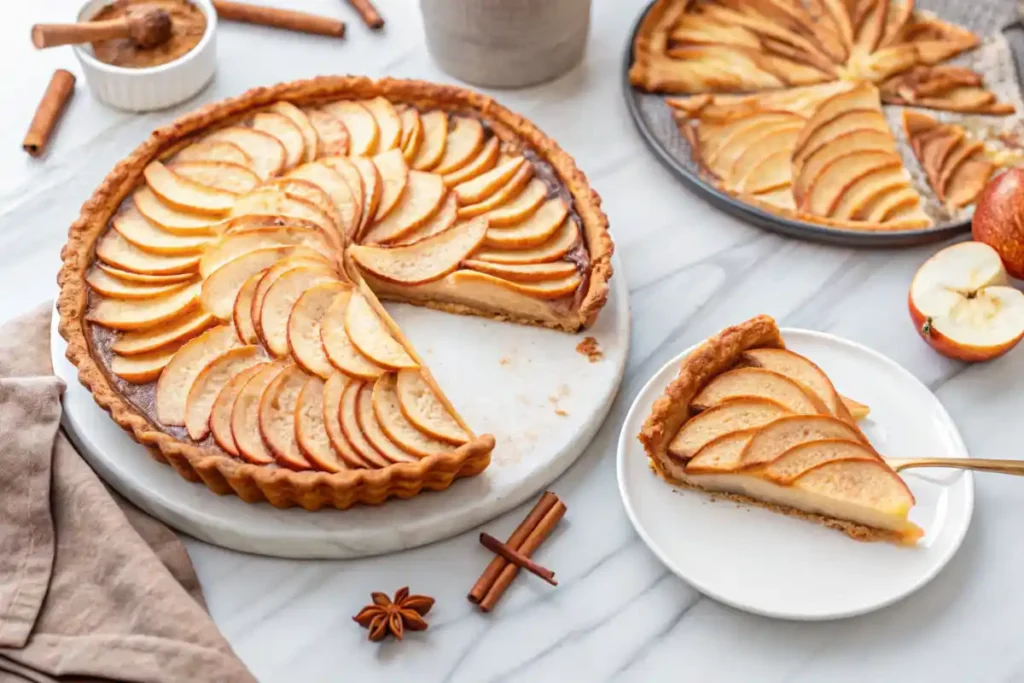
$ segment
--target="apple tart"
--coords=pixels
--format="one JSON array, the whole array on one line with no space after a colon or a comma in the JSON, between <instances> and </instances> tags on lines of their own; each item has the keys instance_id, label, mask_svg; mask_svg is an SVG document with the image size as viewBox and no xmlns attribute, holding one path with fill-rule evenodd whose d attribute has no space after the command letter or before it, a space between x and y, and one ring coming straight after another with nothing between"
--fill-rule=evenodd
<instances>
[{"instance_id":1,"label":"apple tart","mask_svg":"<svg viewBox=\"0 0 1024 683\"><path fill-rule=\"evenodd\" d=\"M666 100L702 177L722 191L774 215L836 228L866 231L898 231L928 228L935 224L900 154L900 146L883 111L883 104L919 107L963 114L1010 115L1015 107L997 100L976 71L943 63L980 45L976 34L915 8L913 0L656 0L642 20L634 41L630 81L639 90L677 95ZM947 202L935 188L939 201L953 211L973 203Z\"/></svg>"},{"instance_id":2,"label":"apple tart","mask_svg":"<svg viewBox=\"0 0 1024 683\"><path fill-rule=\"evenodd\" d=\"M915 499L903 481L877 453L857 424L853 411L864 407L841 396L823 371L810 360L787 349L773 318L763 315L726 329L705 341L683 360L678 373L655 403L638 436L656 473L670 484L699 489L817 522L860 540L915 544L923 532L907 518Z\"/></svg>"},{"instance_id":3,"label":"apple tart","mask_svg":"<svg viewBox=\"0 0 1024 683\"><path fill-rule=\"evenodd\" d=\"M475 434L446 396L413 346L379 302L383 298L572 332L591 326L607 299L612 245L597 196L569 156L529 122L473 91L421 82L353 77L322 77L258 89L190 113L155 133L115 168L84 207L63 251L58 306L61 332L84 385L119 424L187 479L204 483L213 490L279 506L344 507L447 488L455 478L478 474L489 464L494 438Z\"/></svg>"}]
</instances>

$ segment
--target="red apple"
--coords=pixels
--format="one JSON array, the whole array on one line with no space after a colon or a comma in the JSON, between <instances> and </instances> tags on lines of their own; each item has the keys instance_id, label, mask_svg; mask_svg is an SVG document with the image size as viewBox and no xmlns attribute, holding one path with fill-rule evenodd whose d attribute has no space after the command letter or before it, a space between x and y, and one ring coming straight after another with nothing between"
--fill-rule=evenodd
<instances>
[{"instance_id":1,"label":"red apple","mask_svg":"<svg viewBox=\"0 0 1024 683\"><path fill-rule=\"evenodd\" d=\"M983 191L978 201L972 224L973 238L990 246L998 252L1009 274L1015 278L1024 278L1024 168L1013 168L1003 173L991 181Z\"/></svg>"},{"instance_id":2,"label":"red apple","mask_svg":"<svg viewBox=\"0 0 1024 683\"><path fill-rule=\"evenodd\" d=\"M968 361L988 360L1003 354L1017 344L1024 335L1024 293L1008 285L1007 273L999 254L990 246L977 242L964 242L941 250L924 263L914 276L909 293L910 315L921 336L940 353L948 357Z\"/></svg>"}]
</instances>

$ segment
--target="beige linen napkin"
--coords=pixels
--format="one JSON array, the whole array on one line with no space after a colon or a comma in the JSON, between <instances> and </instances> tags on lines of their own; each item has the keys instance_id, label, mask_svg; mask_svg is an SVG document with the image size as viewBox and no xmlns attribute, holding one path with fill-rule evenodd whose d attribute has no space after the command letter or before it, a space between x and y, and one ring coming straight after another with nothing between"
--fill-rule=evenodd
<instances>
[{"instance_id":1,"label":"beige linen napkin","mask_svg":"<svg viewBox=\"0 0 1024 683\"><path fill-rule=\"evenodd\" d=\"M75 681L105 679L120 681L254 681L206 613L199 583L183 544L171 531L108 490L77 453L59 428L63 383L52 374L49 351L50 305L0 327L0 681Z\"/></svg>"}]
</instances>

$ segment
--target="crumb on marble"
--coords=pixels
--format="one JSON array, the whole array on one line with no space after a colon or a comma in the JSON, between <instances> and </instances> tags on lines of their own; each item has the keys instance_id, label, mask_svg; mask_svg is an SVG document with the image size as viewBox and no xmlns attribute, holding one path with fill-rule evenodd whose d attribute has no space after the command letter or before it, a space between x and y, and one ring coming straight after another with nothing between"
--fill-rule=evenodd
<instances>
[{"instance_id":1,"label":"crumb on marble","mask_svg":"<svg viewBox=\"0 0 1024 683\"><path fill-rule=\"evenodd\" d=\"M506 366L510 364L511 363L511 359L507 357L503 357L499 359L499 364L502 366Z\"/></svg>"},{"instance_id":2,"label":"crumb on marble","mask_svg":"<svg viewBox=\"0 0 1024 683\"><path fill-rule=\"evenodd\" d=\"M559 408L554 411L556 415L564 417L568 416L568 413L564 410Z\"/></svg>"},{"instance_id":3,"label":"crumb on marble","mask_svg":"<svg viewBox=\"0 0 1024 683\"><path fill-rule=\"evenodd\" d=\"M595 337L589 336L581 341L576 347L576 351L581 354L586 356L591 363L595 363L603 359L603 354Z\"/></svg>"}]
</instances>

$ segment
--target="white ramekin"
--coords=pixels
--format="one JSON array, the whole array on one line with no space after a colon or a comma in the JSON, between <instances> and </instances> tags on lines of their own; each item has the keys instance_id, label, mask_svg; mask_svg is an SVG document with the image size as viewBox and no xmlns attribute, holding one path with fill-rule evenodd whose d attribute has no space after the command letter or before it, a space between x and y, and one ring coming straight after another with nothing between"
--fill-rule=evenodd
<instances>
[{"instance_id":1,"label":"white ramekin","mask_svg":"<svg viewBox=\"0 0 1024 683\"><path fill-rule=\"evenodd\" d=\"M96 59L89 44L75 45L74 51L80 63L89 88L100 101L119 109L138 112L155 110L170 107L194 96L212 80L216 66L216 41L217 15L210 0L189 0L206 15L207 24L205 33L196 47L172 62L149 68L127 68L110 65ZM89 0L78 14L78 21L87 21L111 0Z\"/></svg>"}]
</instances>

